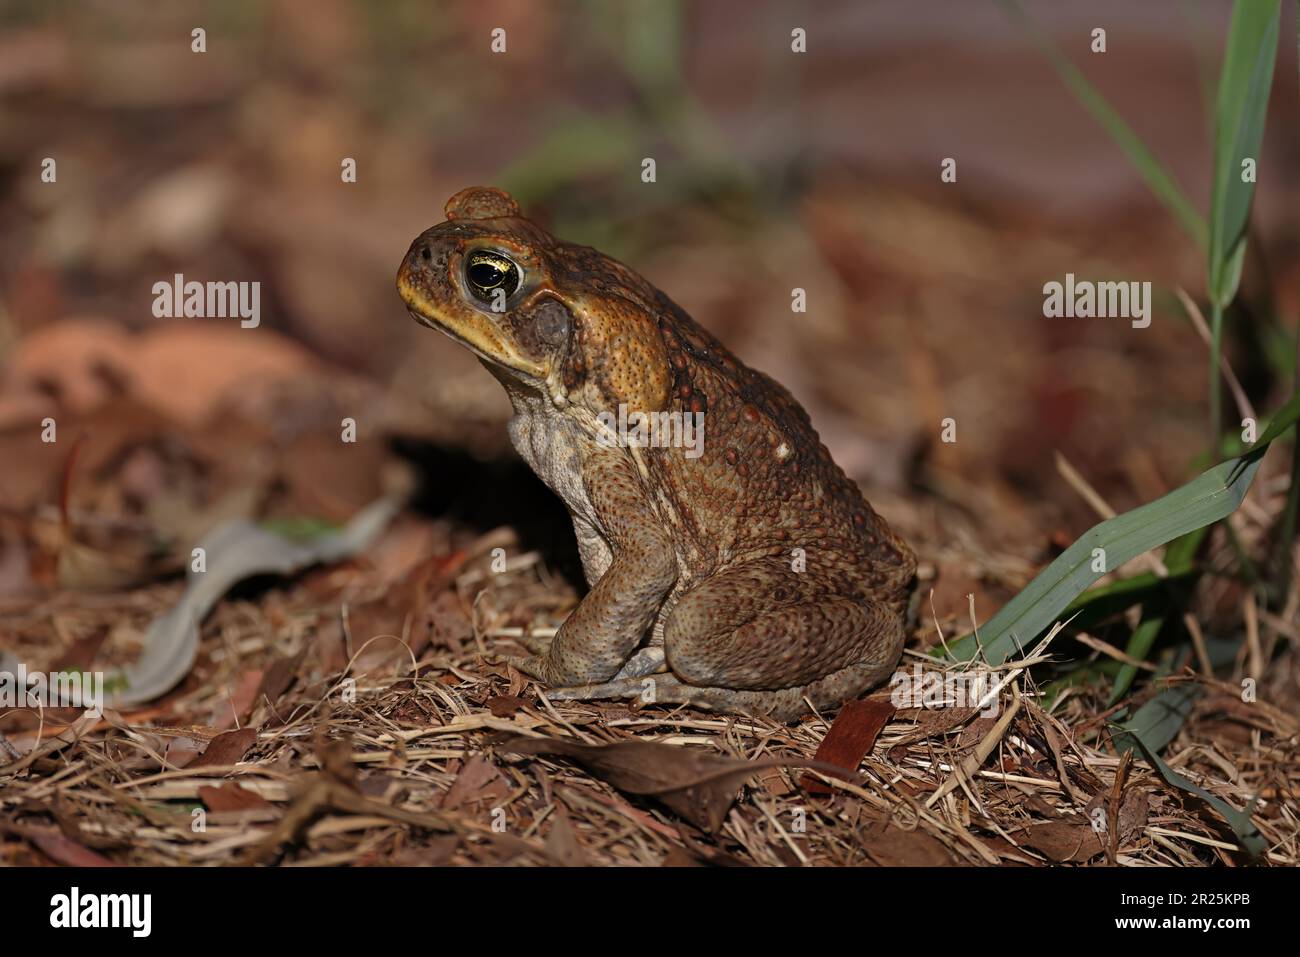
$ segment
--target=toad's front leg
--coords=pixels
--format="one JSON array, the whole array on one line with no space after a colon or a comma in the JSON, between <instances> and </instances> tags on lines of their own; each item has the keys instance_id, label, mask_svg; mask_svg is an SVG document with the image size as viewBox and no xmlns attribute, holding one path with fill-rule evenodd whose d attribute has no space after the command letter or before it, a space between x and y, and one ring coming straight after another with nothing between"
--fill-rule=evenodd
<instances>
[{"instance_id":1,"label":"toad's front leg","mask_svg":"<svg viewBox=\"0 0 1300 957\"><path fill-rule=\"evenodd\" d=\"M638 646L676 580L678 569L669 532L661 527L631 460L620 450L597 451L582 464L583 485L598 520L596 524L611 548L612 560L607 570L560 628L545 654L506 660L525 673L557 687L603 682L616 675Z\"/></svg>"}]
</instances>

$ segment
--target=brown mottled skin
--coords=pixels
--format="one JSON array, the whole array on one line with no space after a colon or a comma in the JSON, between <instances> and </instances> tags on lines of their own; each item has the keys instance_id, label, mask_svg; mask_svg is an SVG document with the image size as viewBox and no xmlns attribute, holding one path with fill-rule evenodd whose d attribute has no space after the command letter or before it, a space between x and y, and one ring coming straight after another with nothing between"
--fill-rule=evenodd
<instances>
[{"instance_id":1,"label":"brown mottled skin","mask_svg":"<svg viewBox=\"0 0 1300 957\"><path fill-rule=\"evenodd\" d=\"M810 708L831 708L884 680L897 662L904 638L903 620L916 559L833 461L797 400L774 380L747 367L667 297L631 270L593 249L562 242L522 217L512 198L492 188L470 188L448 201L445 221L416 238L399 269L397 286L412 316L469 347L503 384L513 403L510 438L521 456L569 507L590 591L549 642L528 641L531 657L510 660L523 672L552 686L551 698L630 697L794 720ZM703 412L703 455L690 459L683 448L610 446L597 441L597 413L616 413L621 402L631 411Z\"/></svg>"}]
</instances>

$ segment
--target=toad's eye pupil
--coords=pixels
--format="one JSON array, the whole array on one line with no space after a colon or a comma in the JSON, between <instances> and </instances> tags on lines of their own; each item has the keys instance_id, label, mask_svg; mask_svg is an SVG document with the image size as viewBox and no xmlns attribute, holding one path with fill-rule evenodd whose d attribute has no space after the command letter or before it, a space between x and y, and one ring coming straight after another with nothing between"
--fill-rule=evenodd
<instances>
[{"instance_id":1,"label":"toad's eye pupil","mask_svg":"<svg viewBox=\"0 0 1300 957\"><path fill-rule=\"evenodd\" d=\"M485 262L480 262L472 264L469 271L471 280L479 287L492 288L500 284L504 276L504 272L491 263Z\"/></svg>"},{"instance_id":2,"label":"toad's eye pupil","mask_svg":"<svg viewBox=\"0 0 1300 957\"><path fill-rule=\"evenodd\" d=\"M491 251L482 250L470 254L464 270L470 291L477 298L484 302L496 302L502 294L507 297L513 295L520 283L520 271L517 265L504 255Z\"/></svg>"}]
</instances>

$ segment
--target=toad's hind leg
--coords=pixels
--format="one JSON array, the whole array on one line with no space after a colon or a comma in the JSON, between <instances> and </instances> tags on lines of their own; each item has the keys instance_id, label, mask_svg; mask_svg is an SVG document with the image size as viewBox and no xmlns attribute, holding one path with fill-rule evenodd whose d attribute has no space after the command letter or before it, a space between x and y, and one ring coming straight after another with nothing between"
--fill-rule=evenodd
<instances>
[{"instance_id":1,"label":"toad's hind leg","mask_svg":"<svg viewBox=\"0 0 1300 957\"><path fill-rule=\"evenodd\" d=\"M849 598L826 593L819 584L823 576L792 572L786 563L767 558L720 572L683 595L664 626L664 644L669 666L685 688L656 688L659 702L677 694L711 709L769 714L782 721L807 713L805 698L817 709L839 705L887 677L901 653L905 632L896 610L872 598Z\"/></svg>"},{"instance_id":2,"label":"toad's hind leg","mask_svg":"<svg viewBox=\"0 0 1300 957\"><path fill-rule=\"evenodd\" d=\"M687 594L674 610L665 627L666 660L682 688L658 687L654 695L658 701L690 703L717 710L765 713L779 720L791 720L808 711L808 702L817 709L832 708L884 680L898 662L905 634L897 611L873 599L821 598L775 607L790 589L771 589L761 598L733 603L732 573L725 573Z\"/></svg>"},{"instance_id":3,"label":"toad's hind leg","mask_svg":"<svg viewBox=\"0 0 1300 957\"><path fill-rule=\"evenodd\" d=\"M810 556L807 571L795 572L780 559L761 559L722 570L687 591L672 608L664 624L664 645L670 669L689 684L745 689L777 689L803 686L859 663L891 668L901 651L904 630L898 610L869 596L846 596L843 578L831 575L831 567L817 567Z\"/></svg>"},{"instance_id":4,"label":"toad's hind leg","mask_svg":"<svg viewBox=\"0 0 1300 957\"><path fill-rule=\"evenodd\" d=\"M905 634L897 608L870 598L841 598L818 587L818 578L796 574L780 561L759 561L723 571L686 592L667 617L664 630L664 649L671 674L622 677L613 681L550 693L552 697L592 699L607 697L639 698L646 703L687 704L721 711L770 715L779 720L793 720L808 711L808 701L817 709L834 707L886 678L897 662Z\"/></svg>"},{"instance_id":5,"label":"toad's hind leg","mask_svg":"<svg viewBox=\"0 0 1300 957\"><path fill-rule=\"evenodd\" d=\"M818 710L833 708L880 682L890 671L893 665L855 664L802 687L773 690L744 690L721 687L704 687L687 684L672 674L656 674L638 677L617 678L605 683L548 690L547 697L557 700L635 699L645 704L687 705L714 711L750 715L766 715L780 722L791 722L810 712L808 701Z\"/></svg>"}]
</instances>

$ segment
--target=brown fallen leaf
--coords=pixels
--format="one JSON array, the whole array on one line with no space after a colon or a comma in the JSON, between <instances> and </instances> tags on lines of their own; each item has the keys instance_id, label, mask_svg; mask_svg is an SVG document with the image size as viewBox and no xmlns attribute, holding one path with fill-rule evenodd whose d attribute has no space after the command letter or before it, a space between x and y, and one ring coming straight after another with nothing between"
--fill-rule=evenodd
<instances>
[{"instance_id":1,"label":"brown fallen leaf","mask_svg":"<svg viewBox=\"0 0 1300 957\"><path fill-rule=\"evenodd\" d=\"M873 862L882 867L917 866L951 866L959 862L949 848L941 841L920 829L906 830L891 825L886 821L867 828L862 834L862 846Z\"/></svg>"},{"instance_id":2,"label":"brown fallen leaf","mask_svg":"<svg viewBox=\"0 0 1300 957\"><path fill-rule=\"evenodd\" d=\"M1105 851L1099 835L1093 832L1089 826L1057 821L1033 825L1014 836L1022 843L1044 854L1050 859L1058 863L1069 862L1085 862Z\"/></svg>"},{"instance_id":3,"label":"brown fallen leaf","mask_svg":"<svg viewBox=\"0 0 1300 957\"><path fill-rule=\"evenodd\" d=\"M268 329L260 329L254 337L229 324L217 325L200 320L169 322L130 339L129 392L141 402L193 428L204 428L228 402L248 403L273 382L308 380L319 372L319 362L292 339Z\"/></svg>"},{"instance_id":4,"label":"brown fallen leaf","mask_svg":"<svg viewBox=\"0 0 1300 957\"><path fill-rule=\"evenodd\" d=\"M789 783L788 779L779 769L769 768L757 773L757 778L762 787L774 797L786 797L797 792L798 788Z\"/></svg>"},{"instance_id":5,"label":"brown fallen leaf","mask_svg":"<svg viewBox=\"0 0 1300 957\"><path fill-rule=\"evenodd\" d=\"M209 810L215 813L229 811L239 811L272 807L272 804L260 795L233 782L229 782L218 787L202 786L198 787L198 797Z\"/></svg>"},{"instance_id":6,"label":"brown fallen leaf","mask_svg":"<svg viewBox=\"0 0 1300 957\"><path fill-rule=\"evenodd\" d=\"M16 342L8 361L10 379L7 390L15 394L51 392L57 397L61 408L75 412L85 412L105 402L113 393L113 384L123 380L132 361L133 336L113 322L91 319L65 319L33 330Z\"/></svg>"},{"instance_id":7,"label":"brown fallen leaf","mask_svg":"<svg viewBox=\"0 0 1300 957\"><path fill-rule=\"evenodd\" d=\"M39 396L52 391L62 408L79 414L95 410L121 392L175 421L197 429L206 426L229 402L247 404L257 395L279 382L302 382L322 373L321 363L293 339L269 329L259 329L255 337L229 325L216 326L201 320L182 320L163 324L142 333L131 332L112 322L93 319L66 319L32 331L19 340L9 361L10 392L18 396Z\"/></svg>"},{"instance_id":8,"label":"brown fallen leaf","mask_svg":"<svg viewBox=\"0 0 1300 957\"><path fill-rule=\"evenodd\" d=\"M1019 842L1039 851L1057 863L1083 863L1106 852L1108 834L1106 830L1095 830L1091 824L1052 821L1032 825L1011 835ZM1125 793L1120 807L1118 827L1119 831L1118 845L1122 846L1139 835L1146 825L1149 803L1147 792L1131 789ZM1105 809L1105 795L1098 795L1085 811L1090 816Z\"/></svg>"},{"instance_id":9,"label":"brown fallen leaf","mask_svg":"<svg viewBox=\"0 0 1300 957\"><path fill-rule=\"evenodd\" d=\"M750 863L725 850L713 847L695 840L686 827L679 823L675 836L682 844L682 850L692 856L697 864L706 866L725 867L750 867ZM682 866L680 862L669 862L666 857L660 866Z\"/></svg>"},{"instance_id":10,"label":"brown fallen leaf","mask_svg":"<svg viewBox=\"0 0 1300 957\"><path fill-rule=\"evenodd\" d=\"M981 717L976 718L963 727L957 737L954 747L955 751L960 751L977 746L996 724L996 719L992 717Z\"/></svg>"},{"instance_id":11,"label":"brown fallen leaf","mask_svg":"<svg viewBox=\"0 0 1300 957\"><path fill-rule=\"evenodd\" d=\"M452 785L444 795L440 807L444 810L456 810L469 805L486 803L490 807L503 800L511 792L511 786L502 776L497 767L481 755L474 755L463 766Z\"/></svg>"},{"instance_id":12,"label":"brown fallen leaf","mask_svg":"<svg viewBox=\"0 0 1300 957\"><path fill-rule=\"evenodd\" d=\"M493 716L500 718L509 718L519 711L527 706L528 702L523 698L508 696L496 696L489 699L486 704Z\"/></svg>"},{"instance_id":13,"label":"brown fallen leaf","mask_svg":"<svg viewBox=\"0 0 1300 957\"><path fill-rule=\"evenodd\" d=\"M552 826L544 844L547 855L559 866L574 867L586 866L589 862L577 837L576 831L564 807L557 806L552 818Z\"/></svg>"},{"instance_id":14,"label":"brown fallen leaf","mask_svg":"<svg viewBox=\"0 0 1300 957\"><path fill-rule=\"evenodd\" d=\"M682 846L672 845L660 863L661 867L697 867L704 866L704 861Z\"/></svg>"},{"instance_id":15,"label":"brown fallen leaf","mask_svg":"<svg viewBox=\"0 0 1300 957\"><path fill-rule=\"evenodd\" d=\"M113 867L117 866L114 862L68 838L56 828L48 827L11 827L5 826L1 828L24 838L41 850L46 856L57 863L74 867Z\"/></svg>"},{"instance_id":16,"label":"brown fallen leaf","mask_svg":"<svg viewBox=\"0 0 1300 957\"><path fill-rule=\"evenodd\" d=\"M976 708L924 708L908 710L915 716L916 724L915 730L909 732L894 743L896 747L905 745L946 733L958 727L978 712Z\"/></svg>"},{"instance_id":17,"label":"brown fallen leaf","mask_svg":"<svg viewBox=\"0 0 1300 957\"><path fill-rule=\"evenodd\" d=\"M311 642L307 640L293 657L280 657L266 670L252 703L257 704L265 697L273 710L279 700L299 676L302 665L311 646Z\"/></svg>"},{"instance_id":18,"label":"brown fallen leaf","mask_svg":"<svg viewBox=\"0 0 1300 957\"><path fill-rule=\"evenodd\" d=\"M246 721L259 697L259 692L264 682L264 672L260 669L251 669L241 673L233 688L228 690L228 697L218 702L214 708L210 721L211 727L222 730L228 730Z\"/></svg>"},{"instance_id":19,"label":"brown fallen leaf","mask_svg":"<svg viewBox=\"0 0 1300 957\"><path fill-rule=\"evenodd\" d=\"M214 737L202 754L187 766L190 770L200 767L233 765L243 757L256 741L257 731L251 727L237 730L224 732Z\"/></svg>"},{"instance_id":20,"label":"brown fallen leaf","mask_svg":"<svg viewBox=\"0 0 1300 957\"><path fill-rule=\"evenodd\" d=\"M866 699L849 701L843 707L817 749L815 759L843 769L848 772L855 772L860 763L873 746L877 738L896 710L888 699L874 696ZM806 774L801 777L801 784L811 795L826 795L832 793L832 789L811 775ZM836 777L846 777L843 773Z\"/></svg>"},{"instance_id":21,"label":"brown fallen leaf","mask_svg":"<svg viewBox=\"0 0 1300 957\"><path fill-rule=\"evenodd\" d=\"M375 861L377 863L384 863L399 867L442 867L452 863L453 856L461 843L460 837L454 834L433 836L424 846L409 847L402 851L390 862Z\"/></svg>"},{"instance_id":22,"label":"brown fallen leaf","mask_svg":"<svg viewBox=\"0 0 1300 957\"><path fill-rule=\"evenodd\" d=\"M745 761L652 741L629 740L605 745L588 745L558 738L540 738L512 735L496 743L501 750L523 755L550 754L567 757L613 787L628 793L651 797L708 833L716 832L722 825L742 783L762 769L781 766L814 767L827 773L843 774L843 769L816 760L785 758Z\"/></svg>"}]
</instances>

